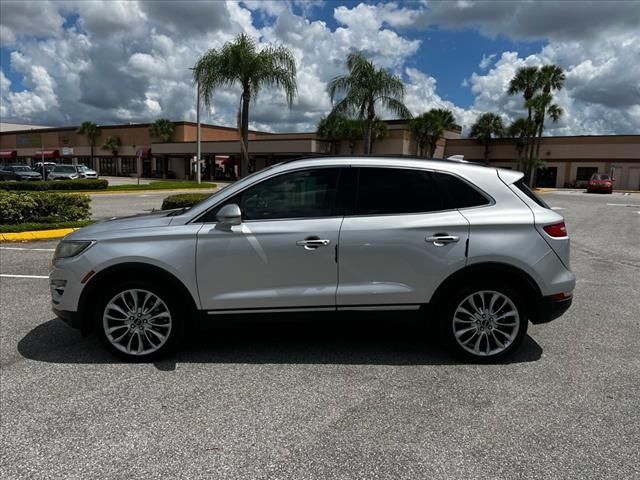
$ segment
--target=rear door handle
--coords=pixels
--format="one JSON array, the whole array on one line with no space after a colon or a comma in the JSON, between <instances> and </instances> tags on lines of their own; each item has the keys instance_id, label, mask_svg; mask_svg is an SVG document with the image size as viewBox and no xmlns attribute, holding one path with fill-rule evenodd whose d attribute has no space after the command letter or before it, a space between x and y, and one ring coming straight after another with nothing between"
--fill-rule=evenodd
<instances>
[{"instance_id":1,"label":"rear door handle","mask_svg":"<svg viewBox=\"0 0 640 480\"><path fill-rule=\"evenodd\" d=\"M313 250L318 248L322 246L327 246L332 242L328 239L308 238L310 239L300 240L296 242L296 245L304 247L307 250Z\"/></svg>"},{"instance_id":2,"label":"rear door handle","mask_svg":"<svg viewBox=\"0 0 640 480\"><path fill-rule=\"evenodd\" d=\"M446 244L458 242L460 240L459 236L444 234L435 234L437 235L426 237L424 241L431 243L436 246L445 246Z\"/></svg>"}]
</instances>

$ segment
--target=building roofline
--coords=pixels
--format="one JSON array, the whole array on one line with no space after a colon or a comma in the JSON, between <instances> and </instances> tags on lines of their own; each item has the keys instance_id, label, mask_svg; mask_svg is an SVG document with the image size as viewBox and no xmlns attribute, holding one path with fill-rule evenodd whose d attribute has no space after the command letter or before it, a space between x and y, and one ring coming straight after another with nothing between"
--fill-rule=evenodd
<instances>
[{"instance_id":1,"label":"building roofline","mask_svg":"<svg viewBox=\"0 0 640 480\"><path fill-rule=\"evenodd\" d=\"M0 132L0 135L11 134L45 133L49 133L57 131L76 131L79 127L79 125L75 126L53 127L13 130L4 132ZM98 128L103 129L141 128L149 128L153 122L149 123L137 123L127 124L103 125L97 124ZM237 128L217 125L205 123L201 123L201 128L211 127L217 129L229 131L237 131ZM177 126L182 126L187 125L197 127L197 123L189 121L171 121ZM272 133L255 130L249 130L249 133L265 135L273 135Z\"/></svg>"}]
</instances>

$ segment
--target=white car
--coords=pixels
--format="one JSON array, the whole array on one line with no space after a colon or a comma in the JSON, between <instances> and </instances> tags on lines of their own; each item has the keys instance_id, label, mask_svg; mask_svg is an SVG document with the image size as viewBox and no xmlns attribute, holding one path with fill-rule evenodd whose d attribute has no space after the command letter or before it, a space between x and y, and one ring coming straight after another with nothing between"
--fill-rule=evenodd
<instances>
[{"instance_id":1,"label":"white car","mask_svg":"<svg viewBox=\"0 0 640 480\"><path fill-rule=\"evenodd\" d=\"M415 311L441 328L444 342L458 354L475 361L493 361L514 351L525 337L529 321L542 324L561 316L570 307L576 278L569 268L569 239L563 218L526 187L519 172L450 161L364 157L338 157L290 161L259 171L219 191L193 207L112 220L76 230L57 245L50 280L53 310L57 315L85 333L95 330L110 350L128 359L152 359L176 346L183 331L202 322L215 322L218 315L355 310Z\"/></svg>"},{"instance_id":2,"label":"white car","mask_svg":"<svg viewBox=\"0 0 640 480\"><path fill-rule=\"evenodd\" d=\"M48 178L50 180L64 180L85 178L88 179L97 179L98 177L97 173L84 165L65 165L59 164L49 173Z\"/></svg>"}]
</instances>

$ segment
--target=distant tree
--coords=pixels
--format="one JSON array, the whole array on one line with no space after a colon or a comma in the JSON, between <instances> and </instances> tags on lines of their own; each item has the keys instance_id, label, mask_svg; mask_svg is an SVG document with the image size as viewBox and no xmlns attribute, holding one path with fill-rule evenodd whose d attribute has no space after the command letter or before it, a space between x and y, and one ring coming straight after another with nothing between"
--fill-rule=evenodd
<instances>
[{"instance_id":1,"label":"distant tree","mask_svg":"<svg viewBox=\"0 0 640 480\"><path fill-rule=\"evenodd\" d=\"M400 118L406 119L411 118L411 113L403 103L405 91L404 85L401 79L382 68L378 68L359 51L348 55L347 60L348 74L333 78L329 84L328 91L332 101L336 101L337 96L342 95L341 99L334 105L333 112L348 116L354 114L359 119L364 121L363 138L364 154L370 154L373 140L373 124L376 117L376 104Z\"/></svg>"},{"instance_id":2,"label":"distant tree","mask_svg":"<svg viewBox=\"0 0 640 480\"><path fill-rule=\"evenodd\" d=\"M555 124L563 114L562 110L559 106L552 104L552 92L562 90L566 77L562 69L556 65L552 64L542 66L538 73L538 87L542 92L543 98L537 106L535 119L537 126L537 139L535 156L539 157L540 148L542 135L543 135L545 118L549 109L554 109L554 114L549 113L549 116Z\"/></svg>"},{"instance_id":3,"label":"distant tree","mask_svg":"<svg viewBox=\"0 0 640 480\"><path fill-rule=\"evenodd\" d=\"M150 125L149 130L150 137L153 139L156 139L163 143L166 143L170 141L174 133L175 129L175 124L167 119L159 119Z\"/></svg>"},{"instance_id":4,"label":"distant tree","mask_svg":"<svg viewBox=\"0 0 640 480\"><path fill-rule=\"evenodd\" d=\"M149 134L152 140L156 139L163 143L170 142L175 131L175 124L167 119L158 119L149 126ZM166 178L168 167L168 159L166 155L162 155L161 157L162 167L162 179Z\"/></svg>"},{"instance_id":5,"label":"distant tree","mask_svg":"<svg viewBox=\"0 0 640 480\"><path fill-rule=\"evenodd\" d=\"M449 110L445 109L432 109L409 121L409 126L415 137L419 150L419 155L422 156L427 152L429 158L433 158L437 147L437 142L444 134L445 130L451 130L457 127L453 113Z\"/></svg>"},{"instance_id":6,"label":"distant tree","mask_svg":"<svg viewBox=\"0 0 640 480\"><path fill-rule=\"evenodd\" d=\"M518 156L518 162L520 166L524 170L527 181L533 168L537 167L536 162L531 162L526 151L527 149L528 141L535 133L535 124L533 121L526 118L520 118L516 120L507 128L506 135L510 138L514 139L515 146Z\"/></svg>"},{"instance_id":7,"label":"distant tree","mask_svg":"<svg viewBox=\"0 0 640 480\"><path fill-rule=\"evenodd\" d=\"M476 139L480 143L484 145L484 162L487 166L489 163L489 153L490 145L493 139L501 137L504 135L504 126L501 117L493 113L483 113L473 125L470 132L470 136Z\"/></svg>"},{"instance_id":8,"label":"distant tree","mask_svg":"<svg viewBox=\"0 0 640 480\"><path fill-rule=\"evenodd\" d=\"M90 146L90 153L91 163L92 167L95 167L93 162L94 156L94 148L96 144L97 140L100 135L100 128L94 123L90 121L84 121L77 130L76 133L83 136L87 138Z\"/></svg>"},{"instance_id":9,"label":"distant tree","mask_svg":"<svg viewBox=\"0 0 640 480\"><path fill-rule=\"evenodd\" d=\"M284 91L290 107L297 93L295 58L290 50L283 46L268 46L259 51L256 41L244 33L240 33L233 41L225 43L220 49L209 49L196 63L193 73L193 81L198 83L206 106L211 106L214 92L217 88L239 85L242 90L238 115L242 157L241 166L241 176L247 175L249 163L248 149L249 121L249 105L252 98L255 100L262 87L278 87Z\"/></svg>"},{"instance_id":10,"label":"distant tree","mask_svg":"<svg viewBox=\"0 0 640 480\"><path fill-rule=\"evenodd\" d=\"M372 127L372 153L373 151L373 146L376 141L382 140L387 137L388 133L388 127L386 123L379 118L375 118Z\"/></svg>"},{"instance_id":11,"label":"distant tree","mask_svg":"<svg viewBox=\"0 0 640 480\"><path fill-rule=\"evenodd\" d=\"M317 126L317 134L319 138L326 140L330 142L330 153L334 154L338 153L339 143L344 140L344 131L345 123L348 119L341 115L335 114L331 114L326 117L322 117Z\"/></svg>"},{"instance_id":12,"label":"distant tree","mask_svg":"<svg viewBox=\"0 0 640 480\"><path fill-rule=\"evenodd\" d=\"M118 151L122 144L121 139L117 136L108 136L102 146L103 150L109 150L114 157L118 156Z\"/></svg>"}]
</instances>

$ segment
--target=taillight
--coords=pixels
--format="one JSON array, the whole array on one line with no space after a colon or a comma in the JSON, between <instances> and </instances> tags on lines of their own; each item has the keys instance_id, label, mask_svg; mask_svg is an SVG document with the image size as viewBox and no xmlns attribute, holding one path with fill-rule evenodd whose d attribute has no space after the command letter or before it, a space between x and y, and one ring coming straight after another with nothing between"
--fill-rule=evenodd
<instances>
[{"instance_id":1,"label":"taillight","mask_svg":"<svg viewBox=\"0 0 640 480\"><path fill-rule=\"evenodd\" d=\"M550 236L556 238L564 237L568 236L566 226L564 222L560 222L555 224L549 225L543 227L544 231Z\"/></svg>"}]
</instances>

